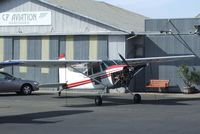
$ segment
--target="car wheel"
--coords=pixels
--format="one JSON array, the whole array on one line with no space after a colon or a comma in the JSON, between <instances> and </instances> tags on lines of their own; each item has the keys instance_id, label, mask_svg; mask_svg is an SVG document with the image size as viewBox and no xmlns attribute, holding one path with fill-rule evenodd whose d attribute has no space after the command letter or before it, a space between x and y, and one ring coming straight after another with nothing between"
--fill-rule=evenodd
<instances>
[{"instance_id":1,"label":"car wheel","mask_svg":"<svg viewBox=\"0 0 200 134\"><path fill-rule=\"evenodd\" d=\"M21 94L26 95L31 95L32 91L32 86L27 84L25 85L23 85L21 89Z\"/></svg>"}]
</instances>

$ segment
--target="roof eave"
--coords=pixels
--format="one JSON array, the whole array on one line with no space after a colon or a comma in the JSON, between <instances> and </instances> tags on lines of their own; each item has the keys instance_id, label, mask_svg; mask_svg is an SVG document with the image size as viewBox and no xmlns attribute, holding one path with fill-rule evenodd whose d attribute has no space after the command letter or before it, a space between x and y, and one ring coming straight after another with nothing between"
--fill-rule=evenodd
<instances>
[{"instance_id":1,"label":"roof eave","mask_svg":"<svg viewBox=\"0 0 200 134\"><path fill-rule=\"evenodd\" d=\"M87 19L90 19L91 20L99 23L110 27L125 33L126 34L130 34L130 31L128 31L125 29L119 28L121 27L113 26L111 25L103 22L90 17L76 12L69 10L61 6L52 4L53 3L48 2L45 0L36 0L38 1L49 5L57 8L63 10L67 12L69 12L73 14L75 14L79 16L83 17Z\"/></svg>"}]
</instances>

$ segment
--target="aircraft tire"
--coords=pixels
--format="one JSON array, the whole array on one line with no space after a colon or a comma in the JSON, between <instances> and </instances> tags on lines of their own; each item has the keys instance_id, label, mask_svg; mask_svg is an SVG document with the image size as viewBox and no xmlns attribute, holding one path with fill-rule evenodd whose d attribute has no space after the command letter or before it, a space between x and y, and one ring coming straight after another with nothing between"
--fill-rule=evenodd
<instances>
[{"instance_id":1,"label":"aircraft tire","mask_svg":"<svg viewBox=\"0 0 200 134\"><path fill-rule=\"evenodd\" d=\"M137 104L141 103L141 95L139 94L135 94L133 98L134 103Z\"/></svg>"},{"instance_id":2,"label":"aircraft tire","mask_svg":"<svg viewBox=\"0 0 200 134\"><path fill-rule=\"evenodd\" d=\"M95 105L97 106L101 106L102 104L102 97L100 96L96 96L95 99Z\"/></svg>"}]
</instances>

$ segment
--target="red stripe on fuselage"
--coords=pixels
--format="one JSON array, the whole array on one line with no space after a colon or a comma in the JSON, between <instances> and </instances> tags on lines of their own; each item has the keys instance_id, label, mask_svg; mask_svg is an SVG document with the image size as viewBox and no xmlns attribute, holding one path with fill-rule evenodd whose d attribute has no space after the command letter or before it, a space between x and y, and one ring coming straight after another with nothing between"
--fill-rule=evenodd
<instances>
[{"instance_id":1,"label":"red stripe on fuselage","mask_svg":"<svg viewBox=\"0 0 200 134\"><path fill-rule=\"evenodd\" d=\"M109 70L111 70L119 68L125 67L128 65L115 65L108 67L106 70L106 74L101 76L96 76L99 77L102 79L103 79L107 78L111 76L111 72L112 73L114 72ZM91 79L85 80L81 81L68 84L67 83L65 87L67 88L71 88L84 85L87 84L92 83L92 80Z\"/></svg>"},{"instance_id":2,"label":"red stripe on fuselage","mask_svg":"<svg viewBox=\"0 0 200 134\"><path fill-rule=\"evenodd\" d=\"M111 65L113 66L108 66L110 67L106 68L106 72L108 70L119 68L126 67L128 65Z\"/></svg>"},{"instance_id":3,"label":"red stripe on fuselage","mask_svg":"<svg viewBox=\"0 0 200 134\"><path fill-rule=\"evenodd\" d=\"M79 86L83 85L88 84L93 82L89 79L90 80L86 80L72 83L68 84L66 84L67 89L68 88L72 88L78 86Z\"/></svg>"}]
</instances>

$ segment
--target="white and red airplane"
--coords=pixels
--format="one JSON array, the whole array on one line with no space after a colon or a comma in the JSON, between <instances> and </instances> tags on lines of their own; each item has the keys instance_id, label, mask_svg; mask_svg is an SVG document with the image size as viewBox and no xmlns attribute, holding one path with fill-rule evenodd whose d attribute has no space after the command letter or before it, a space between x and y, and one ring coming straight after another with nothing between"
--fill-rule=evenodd
<instances>
[{"instance_id":1,"label":"white and red airplane","mask_svg":"<svg viewBox=\"0 0 200 134\"><path fill-rule=\"evenodd\" d=\"M9 66L15 66L38 67L59 67L59 84L46 84L40 86L47 87L63 87L59 91L59 95L63 89L101 89L98 96L95 99L95 105L102 105L102 97L105 92L109 89L114 88L123 87L127 90L133 95L133 99L134 103L141 103L141 96L138 94L133 94L128 88L131 79L146 66L151 63L169 62L179 60L185 60L190 59L195 57L195 55L168 56L162 57L135 58L131 59L125 59L119 54L121 60L74 60L70 61L65 59L65 55L61 53L59 60L12 60L0 62L0 69Z\"/></svg>"}]
</instances>

